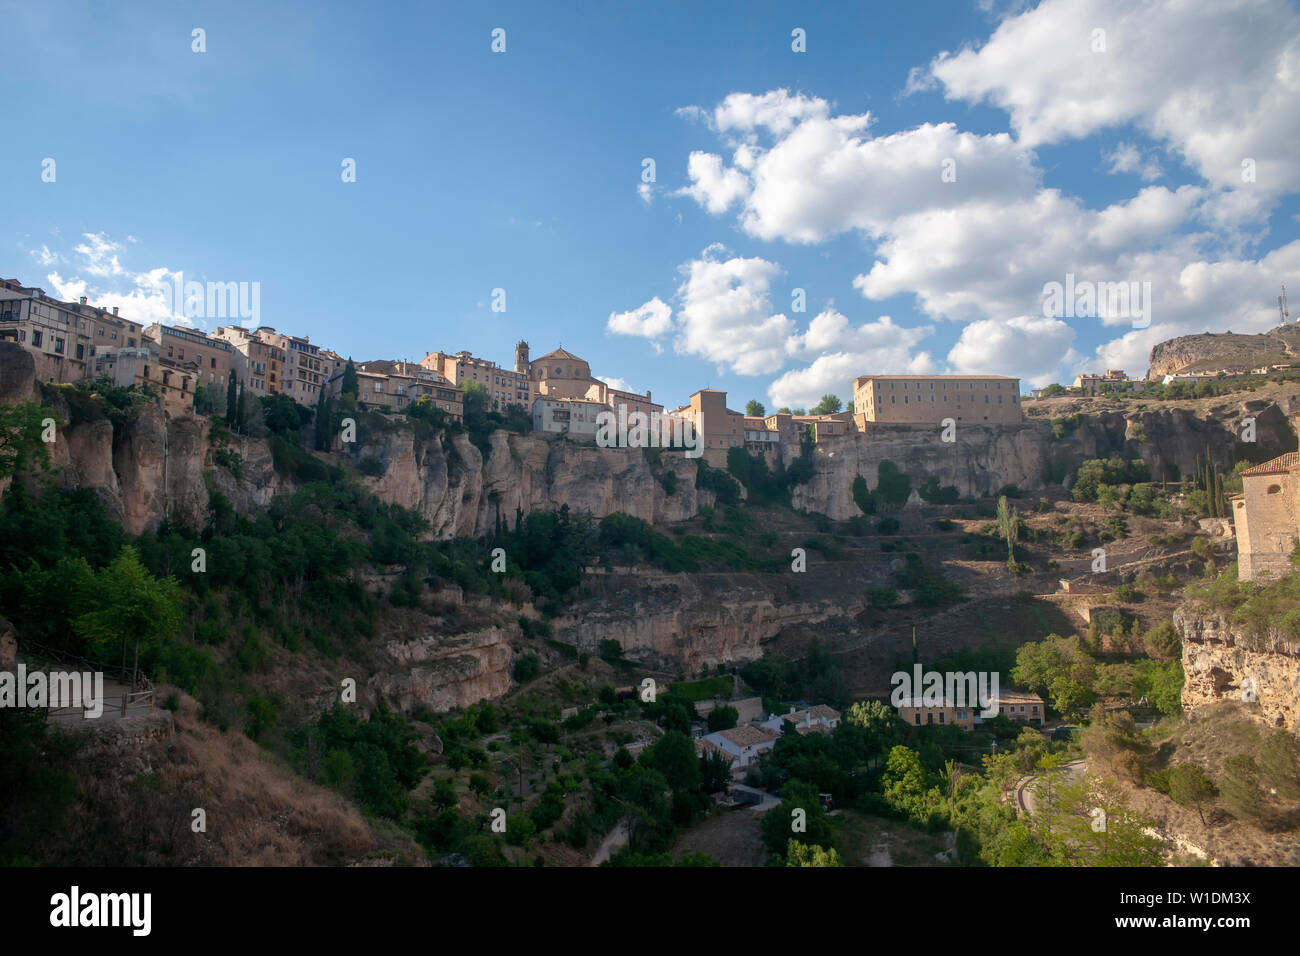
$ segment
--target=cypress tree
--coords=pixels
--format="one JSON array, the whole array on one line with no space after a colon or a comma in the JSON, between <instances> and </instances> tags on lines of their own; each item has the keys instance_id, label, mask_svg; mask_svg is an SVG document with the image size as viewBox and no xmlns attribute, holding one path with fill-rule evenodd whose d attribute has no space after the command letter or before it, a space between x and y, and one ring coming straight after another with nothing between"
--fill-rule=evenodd
<instances>
[{"instance_id":1,"label":"cypress tree","mask_svg":"<svg viewBox=\"0 0 1300 956\"><path fill-rule=\"evenodd\" d=\"M226 397L226 412L225 417L227 426L233 428L238 424L238 396L236 380L236 376L232 373L228 379Z\"/></svg>"},{"instance_id":2,"label":"cypress tree","mask_svg":"<svg viewBox=\"0 0 1300 956\"><path fill-rule=\"evenodd\" d=\"M342 395L347 395L358 396L358 382L356 370L352 360L349 358L346 364L343 372L341 388L340 390Z\"/></svg>"}]
</instances>

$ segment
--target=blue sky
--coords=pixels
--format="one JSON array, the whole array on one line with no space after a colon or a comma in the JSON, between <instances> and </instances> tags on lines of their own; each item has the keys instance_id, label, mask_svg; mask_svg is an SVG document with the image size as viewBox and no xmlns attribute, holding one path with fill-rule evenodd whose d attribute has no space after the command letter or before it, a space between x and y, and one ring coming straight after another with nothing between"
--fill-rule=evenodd
<instances>
[{"instance_id":1,"label":"blue sky","mask_svg":"<svg viewBox=\"0 0 1300 956\"><path fill-rule=\"evenodd\" d=\"M873 372L987 372L1021 376L1026 387L1110 366L1142 374L1151 345L1172 335L1209 330L1255 331L1276 325L1279 284L1291 283L1300 314L1300 109L1300 14L1286 1L1192 3L1053 0L1037 5L972 3L846 4L808 12L785 3L511 4L0 3L8 55L0 63L8 145L0 154L0 272L68 298L82 294L145 322L170 316L160 283L179 271L189 280L260 283L260 321L358 358L409 358L465 348L507 364L521 336L537 356L561 344L591 362L593 371L676 405L701 386L728 389L732 403L811 404L826 390L850 400L852 377ZM1081 282L1150 284L1150 308L1103 316L1043 314L1042 288L1071 274ZM356 160L356 183L341 181L343 158ZM490 50L496 27L505 29L505 53ZM194 28L205 30L206 52L192 51ZM792 51L794 29L805 30L806 52ZM655 182L643 183L643 159L654 159ZM491 310L496 288L505 290L505 312ZM46 158L55 160L54 182L41 178Z\"/></svg>"}]
</instances>

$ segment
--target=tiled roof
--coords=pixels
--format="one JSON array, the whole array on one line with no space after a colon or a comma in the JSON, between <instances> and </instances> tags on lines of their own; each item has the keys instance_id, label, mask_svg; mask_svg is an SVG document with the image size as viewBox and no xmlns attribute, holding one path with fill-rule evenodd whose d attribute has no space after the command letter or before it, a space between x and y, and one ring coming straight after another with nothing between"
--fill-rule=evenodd
<instances>
[{"instance_id":1,"label":"tiled roof","mask_svg":"<svg viewBox=\"0 0 1300 956\"><path fill-rule=\"evenodd\" d=\"M744 726L721 731L720 735L738 747L751 746L771 740L775 740L778 735L764 728L751 726Z\"/></svg>"},{"instance_id":2,"label":"tiled roof","mask_svg":"<svg viewBox=\"0 0 1300 956\"><path fill-rule=\"evenodd\" d=\"M534 360L536 362L551 359L559 359L583 361L573 354L568 352L562 348L559 348Z\"/></svg>"},{"instance_id":3,"label":"tiled roof","mask_svg":"<svg viewBox=\"0 0 1300 956\"><path fill-rule=\"evenodd\" d=\"M1300 453L1292 452L1283 455L1264 463L1252 467L1241 472L1242 477L1284 474L1300 467Z\"/></svg>"}]
</instances>

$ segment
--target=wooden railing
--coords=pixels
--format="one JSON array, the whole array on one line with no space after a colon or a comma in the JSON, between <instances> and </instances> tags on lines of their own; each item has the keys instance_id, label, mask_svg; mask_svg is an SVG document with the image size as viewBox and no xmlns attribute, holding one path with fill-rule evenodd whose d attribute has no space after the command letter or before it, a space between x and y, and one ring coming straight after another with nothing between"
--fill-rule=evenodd
<instances>
[{"instance_id":1,"label":"wooden railing","mask_svg":"<svg viewBox=\"0 0 1300 956\"><path fill-rule=\"evenodd\" d=\"M91 671L113 675L116 680L132 689L122 693L120 700L120 715L125 717L130 709L142 709L146 702L151 713L156 707L156 688L144 672L138 670L133 674L130 669L103 665L63 650L28 641L21 644L20 649L31 658L63 664L78 664ZM61 716L86 711L84 706L80 708L63 707L47 709L51 716ZM107 700L100 703L107 707Z\"/></svg>"}]
</instances>

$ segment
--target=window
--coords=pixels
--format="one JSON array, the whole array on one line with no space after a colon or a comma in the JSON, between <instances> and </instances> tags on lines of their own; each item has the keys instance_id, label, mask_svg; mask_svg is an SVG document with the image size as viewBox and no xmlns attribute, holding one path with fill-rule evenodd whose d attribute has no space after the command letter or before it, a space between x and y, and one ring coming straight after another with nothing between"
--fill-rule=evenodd
<instances>
[{"instance_id":1,"label":"window","mask_svg":"<svg viewBox=\"0 0 1300 956\"><path fill-rule=\"evenodd\" d=\"M375 393L382 393L382 383L377 381L374 385L374 389Z\"/></svg>"},{"instance_id":2,"label":"window","mask_svg":"<svg viewBox=\"0 0 1300 956\"><path fill-rule=\"evenodd\" d=\"M1268 487L1266 493L1270 495L1280 493L1281 489L1280 485L1274 484Z\"/></svg>"},{"instance_id":3,"label":"window","mask_svg":"<svg viewBox=\"0 0 1300 956\"><path fill-rule=\"evenodd\" d=\"M63 338L57 337L54 340L54 352L57 354L63 354L64 352L65 342Z\"/></svg>"},{"instance_id":4,"label":"window","mask_svg":"<svg viewBox=\"0 0 1300 956\"><path fill-rule=\"evenodd\" d=\"M32 335L32 345L35 347L39 347L42 345L43 333L37 330L33 330Z\"/></svg>"}]
</instances>

